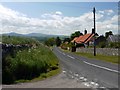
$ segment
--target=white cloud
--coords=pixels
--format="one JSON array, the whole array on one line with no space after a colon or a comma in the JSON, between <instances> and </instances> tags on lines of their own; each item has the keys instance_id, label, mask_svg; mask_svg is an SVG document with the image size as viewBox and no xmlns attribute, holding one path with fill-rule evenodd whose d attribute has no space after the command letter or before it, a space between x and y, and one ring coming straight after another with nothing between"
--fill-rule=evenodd
<instances>
[{"instance_id":1,"label":"white cloud","mask_svg":"<svg viewBox=\"0 0 120 90\"><path fill-rule=\"evenodd\" d=\"M106 13L109 15L113 13L113 10L106 10Z\"/></svg>"},{"instance_id":2,"label":"white cloud","mask_svg":"<svg viewBox=\"0 0 120 90\"><path fill-rule=\"evenodd\" d=\"M109 10L105 10L101 11L102 10L98 11L101 15L102 14L110 15L114 13L114 11L110 9Z\"/></svg>"},{"instance_id":3,"label":"white cloud","mask_svg":"<svg viewBox=\"0 0 120 90\"><path fill-rule=\"evenodd\" d=\"M55 14L58 15L62 15L62 12L58 11L56 11Z\"/></svg>"},{"instance_id":4,"label":"white cloud","mask_svg":"<svg viewBox=\"0 0 120 90\"><path fill-rule=\"evenodd\" d=\"M91 12L84 13L84 14L78 17L70 17L64 16L62 12L58 11L50 13L48 13L41 15L41 18L32 18L26 17L28 16L17 11L7 8L2 5L0 5L0 20L2 23L2 33L15 32L24 34L28 33L32 33L32 32L36 33L53 34L60 34L69 35L73 32L77 30L81 30L79 31L83 32L85 28L87 29L89 33L91 32L93 25L93 13ZM118 28L117 27L117 22L118 18L117 15L110 17L112 19L107 19L103 18L106 17L107 14L109 18L109 14L111 13L115 13L111 10L105 10L103 11L98 11L98 13L96 13L96 23L97 33L100 34L104 34L106 30L111 30L115 33L117 33ZM103 19L103 21L99 21L102 19ZM106 15L104 15L105 12L106 14Z\"/></svg>"}]
</instances>

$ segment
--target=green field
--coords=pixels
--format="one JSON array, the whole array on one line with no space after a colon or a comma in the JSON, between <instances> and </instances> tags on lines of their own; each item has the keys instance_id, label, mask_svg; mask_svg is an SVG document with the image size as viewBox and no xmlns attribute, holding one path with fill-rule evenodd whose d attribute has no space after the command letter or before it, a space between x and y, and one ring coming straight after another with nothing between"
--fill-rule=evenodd
<instances>
[{"instance_id":1,"label":"green field","mask_svg":"<svg viewBox=\"0 0 120 90\"><path fill-rule=\"evenodd\" d=\"M2 79L3 79L2 83L5 84L9 84L24 81L30 81L36 78L40 79L49 77L50 76L57 74L60 70L59 69L59 63L58 59L51 50L47 47L38 42L37 40L29 38L12 36L8 37L9 36L4 36L2 37L3 43L18 44L31 44L31 43L36 45L36 47L34 48L25 49L21 50L17 50L17 51L14 56L14 57L9 54L4 58L2 58L2 72L3 76Z\"/></svg>"}]
</instances>

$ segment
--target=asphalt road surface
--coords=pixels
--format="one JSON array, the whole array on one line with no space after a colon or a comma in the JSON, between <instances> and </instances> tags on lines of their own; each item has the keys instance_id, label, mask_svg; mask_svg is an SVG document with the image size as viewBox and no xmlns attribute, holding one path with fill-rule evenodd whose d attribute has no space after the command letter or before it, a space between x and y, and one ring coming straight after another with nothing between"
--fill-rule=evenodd
<instances>
[{"instance_id":1,"label":"asphalt road surface","mask_svg":"<svg viewBox=\"0 0 120 90\"><path fill-rule=\"evenodd\" d=\"M120 79L119 75L120 73L118 69L118 65L106 62L100 60L96 60L90 59L80 56L76 55L72 53L63 52L63 51L56 47L53 50L53 51L59 59L64 72L68 72L74 76L78 78L78 80L82 80L84 81L86 86L96 88L119 88L118 83L119 80L117 79Z\"/></svg>"}]
</instances>

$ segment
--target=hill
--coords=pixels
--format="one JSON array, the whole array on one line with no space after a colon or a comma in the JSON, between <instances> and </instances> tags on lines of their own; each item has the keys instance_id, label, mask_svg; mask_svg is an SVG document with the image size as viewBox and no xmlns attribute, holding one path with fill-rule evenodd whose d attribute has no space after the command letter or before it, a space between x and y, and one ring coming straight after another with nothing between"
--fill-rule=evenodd
<instances>
[{"instance_id":1,"label":"hill","mask_svg":"<svg viewBox=\"0 0 120 90\"><path fill-rule=\"evenodd\" d=\"M9 33L5 33L1 35L14 36L19 36L32 37L49 37L47 38L54 37L58 37L56 36L63 37L68 37L64 35L52 35L39 33L34 33L24 34L20 34L13 32Z\"/></svg>"}]
</instances>

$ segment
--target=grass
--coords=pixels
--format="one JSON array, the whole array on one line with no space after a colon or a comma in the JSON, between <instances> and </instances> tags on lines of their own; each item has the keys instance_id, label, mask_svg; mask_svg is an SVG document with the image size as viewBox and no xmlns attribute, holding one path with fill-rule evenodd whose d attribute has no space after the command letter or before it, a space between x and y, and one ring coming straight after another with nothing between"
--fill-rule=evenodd
<instances>
[{"instance_id":1,"label":"grass","mask_svg":"<svg viewBox=\"0 0 120 90\"><path fill-rule=\"evenodd\" d=\"M4 34L2 37L0 37L0 40L2 40L2 43L6 43L6 44L31 44L31 43L36 43L37 45L38 41L33 38L29 38L29 37L22 37L22 36L5 36ZM2 39L1 39L2 38Z\"/></svg>"},{"instance_id":2,"label":"grass","mask_svg":"<svg viewBox=\"0 0 120 90\"><path fill-rule=\"evenodd\" d=\"M108 62L115 64L120 64L119 57L120 59L120 56L110 56L98 54L95 56L91 53L87 53L79 52L71 52L67 50L61 49L60 47L61 50L68 53L72 53L85 57L93 59L100 60Z\"/></svg>"},{"instance_id":3,"label":"grass","mask_svg":"<svg viewBox=\"0 0 120 90\"><path fill-rule=\"evenodd\" d=\"M89 58L94 59L101 60L112 63L116 64L120 64L119 57L120 59L120 56L109 56L97 54L95 57L93 54L89 53L87 53L75 52L75 54Z\"/></svg>"},{"instance_id":4,"label":"grass","mask_svg":"<svg viewBox=\"0 0 120 90\"><path fill-rule=\"evenodd\" d=\"M51 71L46 73L42 73L39 77L34 78L31 80L19 80L15 81L15 83L19 83L28 82L34 82L46 79L47 78L49 78L53 76L58 75L61 71L61 69L59 68L55 70L53 70Z\"/></svg>"},{"instance_id":5,"label":"grass","mask_svg":"<svg viewBox=\"0 0 120 90\"><path fill-rule=\"evenodd\" d=\"M17 51L14 55L14 57L11 56L11 54L6 55L6 57L4 58L2 58L2 72L3 78L2 76L3 82L1 83L6 84L10 84L18 82L24 82L34 80L32 79L40 77L41 79L46 78L57 73L59 70L59 61L58 59L50 49L51 48L46 47L37 41L37 40L29 38L22 37L10 36L10 39L9 36L5 36L4 35L3 40L7 40L3 42L5 43L16 44L31 44L31 43L36 45L36 47L34 48L25 49L21 50L17 50Z\"/></svg>"}]
</instances>

